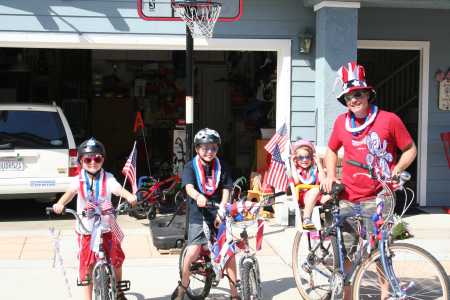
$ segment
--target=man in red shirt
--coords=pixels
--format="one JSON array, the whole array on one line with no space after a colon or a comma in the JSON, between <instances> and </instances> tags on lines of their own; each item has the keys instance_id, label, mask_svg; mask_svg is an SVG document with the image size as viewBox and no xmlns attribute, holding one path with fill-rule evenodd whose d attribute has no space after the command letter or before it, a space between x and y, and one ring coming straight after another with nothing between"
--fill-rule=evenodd
<instances>
[{"instance_id":1,"label":"man in red shirt","mask_svg":"<svg viewBox=\"0 0 450 300\"><path fill-rule=\"evenodd\" d=\"M345 189L342 195L342 199L346 199L351 202L356 203L374 198L381 189L380 183L365 176L352 176L356 173L365 171L347 163L348 159L372 166L377 174L385 178L397 175L408 167L415 159L417 152L415 144L403 123L398 116L393 113L381 110L375 104L375 92L372 87L368 86L365 81L364 68L352 61L339 69L338 73L343 85L343 90L337 98L340 102L348 108L347 112L338 116L334 124L333 130L329 140L325 160L327 172L327 177L324 183L325 190L330 191L332 183L336 181L337 152L342 146L344 150L342 178ZM403 153L397 161L397 148Z\"/></svg>"},{"instance_id":2,"label":"man in red shirt","mask_svg":"<svg viewBox=\"0 0 450 300\"><path fill-rule=\"evenodd\" d=\"M322 185L325 191L330 192L332 183L336 181L336 169L338 157L338 151L342 146L344 150L342 177L342 182L345 188L340 198L350 202L340 201L341 213L346 213L358 204L361 214L369 217L364 222L367 231L372 232L373 224L370 220L370 216L376 211L376 196L383 188L378 181L365 176L355 176L355 173L361 173L365 171L346 162L350 160L371 166L378 176L389 179L394 175L398 175L410 165L416 157L417 151L415 144L403 123L398 116L390 112L380 110L375 103L375 92L372 87L368 86L365 80L364 68L355 62L351 62L337 70L343 86L342 91L337 97L338 101L347 107L348 111L338 116L334 124L333 130L329 140L325 158L326 173L327 177ZM351 246L356 240L352 237L356 234L348 224L344 224L344 239L347 252L351 251ZM344 287L344 299L351 299L349 287ZM382 285L382 295L386 295L387 287ZM397 149L402 152L397 161ZM346 270L350 267L346 260Z\"/></svg>"}]
</instances>

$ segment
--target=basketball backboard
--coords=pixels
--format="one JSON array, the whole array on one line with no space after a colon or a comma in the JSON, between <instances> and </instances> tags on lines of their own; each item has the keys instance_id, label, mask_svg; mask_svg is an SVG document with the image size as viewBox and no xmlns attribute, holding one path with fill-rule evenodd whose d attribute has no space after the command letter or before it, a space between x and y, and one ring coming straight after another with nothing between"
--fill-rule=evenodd
<instances>
[{"instance_id":1,"label":"basketball backboard","mask_svg":"<svg viewBox=\"0 0 450 300\"><path fill-rule=\"evenodd\" d=\"M178 2L181 0L137 0L138 13L141 18L148 21L182 21L182 19L174 15L174 11L172 8L172 3ZM222 4L220 15L217 21L222 22L231 22L239 20L242 15L243 7L243 0L207 0L201 2L214 2Z\"/></svg>"}]
</instances>

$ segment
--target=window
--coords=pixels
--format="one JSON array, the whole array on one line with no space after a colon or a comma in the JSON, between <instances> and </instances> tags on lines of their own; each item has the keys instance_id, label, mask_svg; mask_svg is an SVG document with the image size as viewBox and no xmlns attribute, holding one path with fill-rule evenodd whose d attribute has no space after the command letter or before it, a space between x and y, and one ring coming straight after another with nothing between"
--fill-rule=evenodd
<instances>
[{"instance_id":1,"label":"window","mask_svg":"<svg viewBox=\"0 0 450 300\"><path fill-rule=\"evenodd\" d=\"M0 112L0 147L4 149L7 148L21 148L25 149L29 148L48 149L54 148L56 149L67 148L68 143L63 125L57 112L37 111L26 111L4 110Z\"/></svg>"}]
</instances>

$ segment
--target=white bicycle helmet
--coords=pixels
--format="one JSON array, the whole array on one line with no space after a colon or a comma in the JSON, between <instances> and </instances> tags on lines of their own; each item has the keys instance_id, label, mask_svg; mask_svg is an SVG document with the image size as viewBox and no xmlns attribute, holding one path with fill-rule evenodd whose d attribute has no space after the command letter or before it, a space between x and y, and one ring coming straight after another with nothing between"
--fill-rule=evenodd
<instances>
[{"instance_id":1,"label":"white bicycle helmet","mask_svg":"<svg viewBox=\"0 0 450 300\"><path fill-rule=\"evenodd\" d=\"M207 128L203 128L197 132L194 138L194 145L197 146L201 144L206 144L211 143L220 145L221 143L221 139L219 133L215 130Z\"/></svg>"}]
</instances>

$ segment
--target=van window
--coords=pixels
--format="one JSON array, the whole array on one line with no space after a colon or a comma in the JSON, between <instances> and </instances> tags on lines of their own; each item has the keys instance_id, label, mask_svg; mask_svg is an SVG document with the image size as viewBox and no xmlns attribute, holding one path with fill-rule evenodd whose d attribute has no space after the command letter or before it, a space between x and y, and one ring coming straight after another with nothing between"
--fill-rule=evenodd
<instances>
[{"instance_id":1,"label":"van window","mask_svg":"<svg viewBox=\"0 0 450 300\"><path fill-rule=\"evenodd\" d=\"M20 148L25 149L29 148L38 149L62 149L67 148L68 143L64 128L58 113L57 112L39 111L2 110L0 113L0 149L9 149Z\"/></svg>"}]
</instances>

